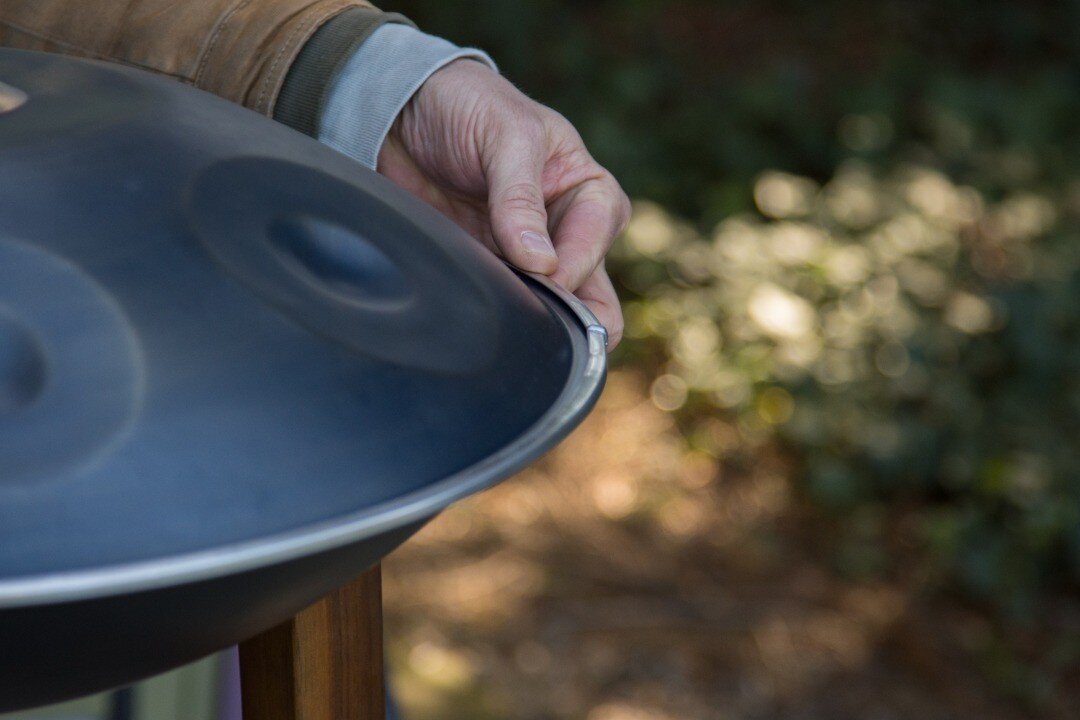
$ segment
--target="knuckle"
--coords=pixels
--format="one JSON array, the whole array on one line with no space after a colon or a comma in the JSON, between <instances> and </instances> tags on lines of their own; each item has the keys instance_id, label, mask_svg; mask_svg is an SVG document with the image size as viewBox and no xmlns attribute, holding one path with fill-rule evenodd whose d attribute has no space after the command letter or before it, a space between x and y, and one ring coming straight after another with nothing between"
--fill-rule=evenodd
<instances>
[{"instance_id":1,"label":"knuckle","mask_svg":"<svg viewBox=\"0 0 1080 720\"><path fill-rule=\"evenodd\" d=\"M626 230L633 213L633 206L628 196L620 188L619 193L619 198L618 211L616 219L616 234L620 234Z\"/></svg>"},{"instance_id":2,"label":"knuckle","mask_svg":"<svg viewBox=\"0 0 1080 720\"><path fill-rule=\"evenodd\" d=\"M494 200L496 205L503 213L512 213L516 215L527 213L543 217L543 200L538 187L533 183L521 181L510 185L500 191Z\"/></svg>"},{"instance_id":3,"label":"knuckle","mask_svg":"<svg viewBox=\"0 0 1080 720\"><path fill-rule=\"evenodd\" d=\"M539 191L535 184L525 181L521 181L512 184L501 190L498 196L497 201L504 206L509 205L516 205L532 207L539 201Z\"/></svg>"},{"instance_id":4,"label":"knuckle","mask_svg":"<svg viewBox=\"0 0 1080 720\"><path fill-rule=\"evenodd\" d=\"M546 135L546 125L542 116L531 103L515 103L508 113L506 121L513 130L513 132L518 138L533 146L541 144Z\"/></svg>"},{"instance_id":5,"label":"knuckle","mask_svg":"<svg viewBox=\"0 0 1080 720\"><path fill-rule=\"evenodd\" d=\"M613 220L614 224L618 225L619 231L628 220L632 211L631 201L618 182L611 173L596 163L591 163L595 180L594 188L590 195L590 201L604 210L605 214Z\"/></svg>"},{"instance_id":6,"label":"knuckle","mask_svg":"<svg viewBox=\"0 0 1080 720\"><path fill-rule=\"evenodd\" d=\"M488 113L484 135L492 157L498 156L513 155L524 160L542 154L547 131L541 118L527 104L511 99L498 105L496 110Z\"/></svg>"},{"instance_id":7,"label":"knuckle","mask_svg":"<svg viewBox=\"0 0 1080 720\"><path fill-rule=\"evenodd\" d=\"M541 116L553 133L568 138L584 149L584 144L575 126L564 116L560 113L548 107L543 107Z\"/></svg>"},{"instance_id":8,"label":"knuckle","mask_svg":"<svg viewBox=\"0 0 1080 720\"><path fill-rule=\"evenodd\" d=\"M611 199L611 206L616 228L615 230L616 234L621 233L625 228L632 214L632 203L628 196L614 177L609 172L605 171L606 175L606 183Z\"/></svg>"}]
</instances>

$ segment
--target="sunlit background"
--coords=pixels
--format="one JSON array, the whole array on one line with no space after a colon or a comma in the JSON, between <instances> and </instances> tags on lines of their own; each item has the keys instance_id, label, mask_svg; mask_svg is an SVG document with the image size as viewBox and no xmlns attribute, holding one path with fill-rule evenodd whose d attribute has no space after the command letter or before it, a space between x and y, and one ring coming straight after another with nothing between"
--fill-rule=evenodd
<instances>
[{"instance_id":1,"label":"sunlit background","mask_svg":"<svg viewBox=\"0 0 1080 720\"><path fill-rule=\"evenodd\" d=\"M984 0L819 0L667 0L414 0L385 2L433 33L486 48L522 89L566 114L635 200L635 216L609 261L625 304L628 330L600 407L579 431L535 468L440 517L386 562L386 605L394 690L404 717L414 720L742 720L827 720L1075 718L1080 702L1080 97L1080 3Z\"/></svg>"},{"instance_id":2,"label":"sunlit background","mask_svg":"<svg viewBox=\"0 0 1080 720\"><path fill-rule=\"evenodd\" d=\"M487 48L523 90L566 113L636 201L634 218L609 262L626 305L627 336L599 410L573 438L532 471L446 514L389 561L387 597L397 693L409 717L622 720L917 718L1072 718L1080 705L1080 53L1080 2L783 1L415 1L390 3L428 30Z\"/></svg>"}]
</instances>

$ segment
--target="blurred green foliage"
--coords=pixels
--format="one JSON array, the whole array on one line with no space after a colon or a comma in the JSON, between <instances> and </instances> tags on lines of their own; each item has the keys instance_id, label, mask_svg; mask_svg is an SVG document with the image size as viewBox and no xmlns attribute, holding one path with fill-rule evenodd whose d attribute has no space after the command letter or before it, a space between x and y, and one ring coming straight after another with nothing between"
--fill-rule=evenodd
<instances>
[{"instance_id":1,"label":"blurred green foliage","mask_svg":"<svg viewBox=\"0 0 1080 720\"><path fill-rule=\"evenodd\" d=\"M621 361L642 364L654 372L653 401L683 418L688 441L708 448L707 418L718 412L737 414L746 437L781 436L804 460L807 496L845 531L838 562L851 573L876 572L889 565L888 523L901 506L925 556L940 576L1022 617L1041 588L1080 585L1080 230L1080 33L1080 3L936 0L695 2L535 0L531 2L410 0L383 5L406 13L427 30L488 49L511 79L573 120L600 161L640 200L634 221L611 263L627 303L628 337Z\"/></svg>"}]
</instances>

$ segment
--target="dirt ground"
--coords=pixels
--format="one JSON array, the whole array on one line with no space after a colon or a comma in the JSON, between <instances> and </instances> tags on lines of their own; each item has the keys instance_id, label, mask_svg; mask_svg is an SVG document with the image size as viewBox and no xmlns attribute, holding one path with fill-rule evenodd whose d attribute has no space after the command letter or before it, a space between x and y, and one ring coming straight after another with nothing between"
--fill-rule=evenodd
<instances>
[{"instance_id":1,"label":"dirt ground","mask_svg":"<svg viewBox=\"0 0 1080 720\"><path fill-rule=\"evenodd\" d=\"M892 573L907 578L856 582L836 575L829 560L827 526L807 516L792 490L795 472L776 450L742 448L737 430L718 420L713 429L717 457L684 449L671 417L652 406L643 379L626 371L613 373L599 408L572 437L532 469L439 517L385 563L388 633L398 701L409 720L561 719L608 720L827 720L1076 718L1080 712L1080 614L1074 601L1047 602L1038 626L1006 633L980 610L926 591L917 573Z\"/></svg>"}]
</instances>

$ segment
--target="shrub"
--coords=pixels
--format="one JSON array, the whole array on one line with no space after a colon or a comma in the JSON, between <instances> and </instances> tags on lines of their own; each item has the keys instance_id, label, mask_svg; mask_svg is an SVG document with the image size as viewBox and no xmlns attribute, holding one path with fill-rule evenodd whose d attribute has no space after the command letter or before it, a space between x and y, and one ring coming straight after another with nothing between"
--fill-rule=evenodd
<instances>
[{"instance_id":1,"label":"shrub","mask_svg":"<svg viewBox=\"0 0 1080 720\"><path fill-rule=\"evenodd\" d=\"M879 172L858 161L844 164L826 184L779 172L765 172L753 186L758 213L732 216L704 236L650 203L641 203L614 259L620 279L639 297L626 304L629 341L659 347L664 362L652 393L659 406L702 419L717 410L737 413L746 435L777 432L805 459L807 494L824 510L845 515L887 500L918 506L922 538L967 589L1016 607L1047 580L1080 582L1080 317L1080 246L1076 232L1066 230L1077 209L1067 193L1012 192L996 202L926 166L901 165Z\"/></svg>"},{"instance_id":2,"label":"shrub","mask_svg":"<svg viewBox=\"0 0 1080 720\"><path fill-rule=\"evenodd\" d=\"M629 333L620 361L654 367L653 401L683 418L689 442L708 443L705 420L718 412L738 414L745 438L780 435L804 462L806 495L854 538L843 555L848 568L879 568L887 549L882 533L892 507L907 507L925 547L948 579L1017 611L1042 587L1080 582L1080 312L1080 244L1076 224L1080 211L1080 90L1076 78L1075 3L986 1L978 4L924 0L882 3L676 0L537 0L530 2L404 0L384 6L405 11L428 30L485 47L527 92L565 113L638 202L634 223L612 259L613 274L627 303Z\"/></svg>"}]
</instances>

